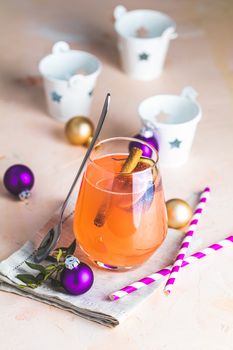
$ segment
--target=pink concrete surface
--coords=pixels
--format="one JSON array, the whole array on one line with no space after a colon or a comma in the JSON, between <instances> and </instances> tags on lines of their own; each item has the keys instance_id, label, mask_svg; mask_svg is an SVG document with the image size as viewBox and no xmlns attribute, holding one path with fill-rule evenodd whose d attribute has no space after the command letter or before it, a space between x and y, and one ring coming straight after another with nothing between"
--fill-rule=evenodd
<instances>
[{"instance_id":1,"label":"pink concrete surface","mask_svg":"<svg viewBox=\"0 0 233 350\"><path fill-rule=\"evenodd\" d=\"M119 70L112 19L112 11L117 2L112 0L98 1L13 0L1 2L0 9L1 50L0 65L0 172L1 179L8 166L19 162L29 165L37 176L32 198L26 204L10 198L0 182L1 229L0 234L0 259L4 258L18 248L42 226L62 201L84 153L84 148L69 145L65 139L62 125L47 116L43 93L40 86L28 87L18 79L37 74L37 64L41 57L49 52L53 43L58 40L67 40L73 47L87 50L95 54L102 60L104 67L95 95L91 118L96 122L104 95L110 90L112 97L111 109L101 137L133 135L138 129L137 105L145 97L159 93L179 93L184 86L191 85L199 92L199 100L203 108L203 119L199 126L190 161L183 167L176 169L162 169L166 198L177 197L186 198L208 184L212 189L211 201L199 228L204 247L233 233L232 217L233 209L232 191L233 107L233 43L231 34L233 29L233 1L202 0L157 1L149 0L122 1L130 9L146 7L166 12L176 20L179 36L171 45L164 73L159 80L145 83L131 80ZM166 299L161 288L142 305L121 325L113 330L108 329L49 306L24 298L0 292L0 322L1 350L61 349L72 347L82 350L114 349L153 350L187 349L194 350L231 350L233 342L233 294L232 251L226 250L208 259L205 264L198 264L182 273L171 296Z\"/></svg>"}]
</instances>

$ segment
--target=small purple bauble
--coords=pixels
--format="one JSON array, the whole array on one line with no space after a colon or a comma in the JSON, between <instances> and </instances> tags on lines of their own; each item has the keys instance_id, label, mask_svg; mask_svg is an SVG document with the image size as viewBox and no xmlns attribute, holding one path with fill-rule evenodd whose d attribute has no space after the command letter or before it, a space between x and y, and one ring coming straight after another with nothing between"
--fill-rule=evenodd
<instances>
[{"instance_id":1,"label":"small purple bauble","mask_svg":"<svg viewBox=\"0 0 233 350\"><path fill-rule=\"evenodd\" d=\"M92 286L94 280L94 276L92 271L90 267L86 264L81 262L78 262L77 266L73 265L72 268L68 267L66 267L62 270L60 278L61 283L63 287L69 294L76 295L80 295L86 293Z\"/></svg>"},{"instance_id":2,"label":"small purple bauble","mask_svg":"<svg viewBox=\"0 0 233 350\"><path fill-rule=\"evenodd\" d=\"M140 132L140 133L135 135L134 138L136 138L145 142L146 142L153 147L158 151L159 148L158 143L153 134L153 133L154 132L149 129L145 129L143 128ZM152 152L151 148L147 146L140 143L135 142L131 142L130 145L130 147L137 147L143 150L142 156L149 158L152 156Z\"/></svg>"},{"instance_id":3,"label":"small purple bauble","mask_svg":"<svg viewBox=\"0 0 233 350\"><path fill-rule=\"evenodd\" d=\"M19 196L20 199L24 199L29 197L30 195L30 191L32 188L34 184L34 176L32 172L27 166L21 164L17 164L8 168L4 175L3 181L6 188L10 193L16 196Z\"/></svg>"}]
</instances>

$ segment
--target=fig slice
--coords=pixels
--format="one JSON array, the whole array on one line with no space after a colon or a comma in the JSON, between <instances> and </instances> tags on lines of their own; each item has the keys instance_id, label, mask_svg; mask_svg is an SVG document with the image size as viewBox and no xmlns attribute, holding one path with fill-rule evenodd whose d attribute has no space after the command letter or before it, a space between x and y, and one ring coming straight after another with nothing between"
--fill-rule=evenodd
<instances>
[{"instance_id":1,"label":"fig slice","mask_svg":"<svg viewBox=\"0 0 233 350\"><path fill-rule=\"evenodd\" d=\"M151 158L141 157L140 160L135 168L133 172L137 172L145 170L151 167L152 172L153 176L153 180L155 180L157 176L158 172L156 165L156 163Z\"/></svg>"}]
</instances>

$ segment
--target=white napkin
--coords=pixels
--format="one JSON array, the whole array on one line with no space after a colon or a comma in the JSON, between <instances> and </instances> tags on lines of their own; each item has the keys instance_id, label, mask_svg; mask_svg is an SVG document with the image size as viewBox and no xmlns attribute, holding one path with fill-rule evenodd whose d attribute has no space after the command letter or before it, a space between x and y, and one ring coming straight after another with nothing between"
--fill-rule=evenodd
<instances>
[{"instance_id":1,"label":"white napkin","mask_svg":"<svg viewBox=\"0 0 233 350\"><path fill-rule=\"evenodd\" d=\"M85 294L78 296L73 296L53 290L48 286L41 286L35 289L26 288L22 289L18 287L18 283L22 283L14 277L20 273L30 273L34 272L25 263L25 261L32 261L33 253L41 240L44 236L57 220L57 212L52 219L37 233L32 241L28 241L17 251L5 260L0 263L0 290L10 292L37 300L71 312L87 319L97 322L106 326L113 327L117 325L128 316L132 309L144 300L158 287L158 283L154 283L131 294L117 301L110 301L109 294L129 284L170 264L175 257L183 237L183 233L175 230L169 230L166 240L162 245L148 261L139 268L125 272L114 272L102 270L91 266L94 273L94 283L91 289ZM59 242L58 246L67 246L73 241L72 224L73 203L71 202L67 209L66 221L64 222L62 236ZM77 248L75 255L82 261L86 262L90 265L79 248ZM194 239L192 249L200 243L198 239Z\"/></svg>"}]
</instances>

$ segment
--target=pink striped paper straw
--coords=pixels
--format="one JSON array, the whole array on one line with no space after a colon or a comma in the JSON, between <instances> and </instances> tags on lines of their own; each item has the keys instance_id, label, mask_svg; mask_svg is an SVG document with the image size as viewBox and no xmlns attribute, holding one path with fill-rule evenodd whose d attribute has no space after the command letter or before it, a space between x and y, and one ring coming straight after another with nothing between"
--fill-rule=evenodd
<instances>
[{"instance_id":1,"label":"pink striped paper straw","mask_svg":"<svg viewBox=\"0 0 233 350\"><path fill-rule=\"evenodd\" d=\"M110 299L114 301L122 298L154 282L156 282L170 274L172 267L171 265L139 280L119 290L114 292L109 295ZM199 260L223 248L228 246L232 246L233 242L233 235L232 235L217 243L213 244L206 248L200 251L195 253L188 257L183 261L181 266L182 268Z\"/></svg>"},{"instance_id":2,"label":"pink striped paper straw","mask_svg":"<svg viewBox=\"0 0 233 350\"><path fill-rule=\"evenodd\" d=\"M186 232L177 256L173 265L172 269L165 286L164 291L165 294L168 295L171 293L173 287L176 280L177 275L179 271L183 261L186 255L193 237L193 235L196 230L200 218L202 214L210 193L210 188L206 187L202 193L201 193L198 205L197 205L195 210L191 221L187 231Z\"/></svg>"}]
</instances>

